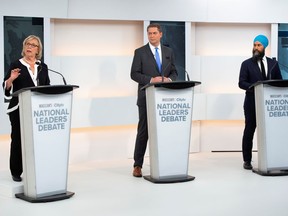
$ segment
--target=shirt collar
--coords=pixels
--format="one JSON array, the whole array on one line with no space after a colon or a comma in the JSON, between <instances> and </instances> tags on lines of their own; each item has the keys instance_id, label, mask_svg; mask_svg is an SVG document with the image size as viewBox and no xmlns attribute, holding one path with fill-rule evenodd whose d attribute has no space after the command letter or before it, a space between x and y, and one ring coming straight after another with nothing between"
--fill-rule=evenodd
<instances>
[{"instance_id":1,"label":"shirt collar","mask_svg":"<svg viewBox=\"0 0 288 216\"><path fill-rule=\"evenodd\" d=\"M155 49L156 47L149 43L149 46L153 53L155 52ZM160 50L161 52L161 45L160 43L157 47L159 52Z\"/></svg>"}]
</instances>

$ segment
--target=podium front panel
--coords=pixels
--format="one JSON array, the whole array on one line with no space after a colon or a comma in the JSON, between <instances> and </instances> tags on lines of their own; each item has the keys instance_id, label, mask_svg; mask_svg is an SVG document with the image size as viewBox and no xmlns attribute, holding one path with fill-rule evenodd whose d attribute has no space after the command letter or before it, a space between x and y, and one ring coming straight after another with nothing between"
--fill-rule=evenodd
<instances>
[{"instance_id":1,"label":"podium front panel","mask_svg":"<svg viewBox=\"0 0 288 216\"><path fill-rule=\"evenodd\" d=\"M287 130L288 120L288 87L279 87L271 86L267 84L260 84L255 87L256 116L257 120L258 156L258 167L260 171L265 172L276 170L284 169L288 169L288 144L287 140L288 136Z\"/></svg>"},{"instance_id":2,"label":"podium front panel","mask_svg":"<svg viewBox=\"0 0 288 216\"><path fill-rule=\"evenodd\" d=\"M62 94L45 94L29 91L25 91L19 95L21 128L23 167L24 194L29 197L36 198L53 195L56 194L65 193L67 189L67 180L69 153L71 119L72 95L72 91Z\"/></svg>"},{"instance_id":3,"label":"podium front panel","mask_svg":"<svg viewBox=\"0 0 288 216\"><path fill-rule=\"evenodd\" d=\"M188 175L189 152L192 116L193 88L177 89L166 89L168 88L150 86L147 90L146 88L148 125L151 175L152 179L161 179L175 177L184 177Z\"/></svg>"}]
</instances>

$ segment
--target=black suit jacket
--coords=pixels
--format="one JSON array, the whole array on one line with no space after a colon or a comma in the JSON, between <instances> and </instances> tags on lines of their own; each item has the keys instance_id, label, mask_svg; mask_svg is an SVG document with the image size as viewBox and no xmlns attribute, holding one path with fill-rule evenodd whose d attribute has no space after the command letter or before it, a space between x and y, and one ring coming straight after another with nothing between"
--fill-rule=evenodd
<instances>
[{"instance_id":1,"label":"black suit jacket","mask_svg":"<svg viewBox=\"0 0 288 216\"><path fill-rule=\"evenodd\" d=\"M259 67L257 61L254 61L253 58L246 59L241 65L239 78L239 82L238 84L241 89L246 90L246 95L249 95L254 96L254 92L253 88L249 88L251 85L259 81L263 80L263 79L260 68ZM282 77L280 69L277 61L267 57L266 56L268 69L267 78L270 79L282 79Z\"/></svg>"},{"instance_id":2,"label":"black suit jacket","mask_svg":"<svg viewBox=\"0 0 288 216\"><path fill-rule=\"evenodd\" d=\"M35 86L33 81L26 66L22 64L19 60L17 60L11 64L8 72L4 78L4 81L2 85L3 87L4 88L6 80L9 79L11 72L13 69L17 68L21 69L20 74L17 79L16 78L13 82L13 87L12 94L17 91L23 88ZM42 69L40 73L39 74L39 85L50 85L50 80L48 74L48 70L47 65L41 62ZM18 105L18 97L11 97L10 90L8 90L4 89L5 98L9 100L9 103L8 110Z\"/></svg>"},{"instance_id":3,"label":"black suit jacket","mask_svg":"<svg viewBox=\"0 0 288 216\"><path fill-rule=\"evenodd\" d=\"M145 90L141 90L141 88L150 82L151 78L161 75L157 66L156 61L152 52L149 46L149 42L147 44L135 50L132 64L131 69L131 73L130 75L132 80L136 81L138 84L138 93L137 106L146 106L146 99ZM169 77L173 82L177 77L177 73L174 62L174 55L172 49L168 47L161 45L162 57L162 72L165 77Z\"/></svg>"}]
</instances>

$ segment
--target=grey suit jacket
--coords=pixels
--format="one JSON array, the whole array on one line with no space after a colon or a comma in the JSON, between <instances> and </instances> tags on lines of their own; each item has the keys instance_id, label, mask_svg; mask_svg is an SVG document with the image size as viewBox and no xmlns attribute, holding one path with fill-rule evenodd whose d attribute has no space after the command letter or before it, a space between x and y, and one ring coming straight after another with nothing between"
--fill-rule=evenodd
<instances>
[{"instance_id":1,"label":"grey suit jacket","mask_svg":"<svg viewBox=\"0 0 288 216\"><path fill-rule=\"evenodd\" d=\"M157 66L156 61L148 43L147 44L135 50L134 56L131 68L131 79L138 83L138 93L137 106L146 106L146 99L145 90L141 90L141 88L150 82L151 78L161 75ZM174 55L172 49L168 47L161 45L162 57L162 72L165 77L169 77L173 82L177 77L177 73L174 62Z\"/></svg>"}]
</instances>

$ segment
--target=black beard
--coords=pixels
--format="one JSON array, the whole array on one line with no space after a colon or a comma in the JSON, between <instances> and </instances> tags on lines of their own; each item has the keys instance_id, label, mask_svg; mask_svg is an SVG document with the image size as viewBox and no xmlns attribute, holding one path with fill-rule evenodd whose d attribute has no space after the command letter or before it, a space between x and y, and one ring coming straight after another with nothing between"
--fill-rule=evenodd
<instances>
[{"instance_id":1,"label":"black beard","mask_svg":"<svg viewBox=\"0 0 288 216\"><path fill-rule=\"evenodd\" d=\"M253 56L252 54L252 59L255 61L262 60L262 59L265 55L265 50L264 48L263 52L259 52L258 50L254 50L253 48L252 52Z\"/></svg>"}]
</instances>

